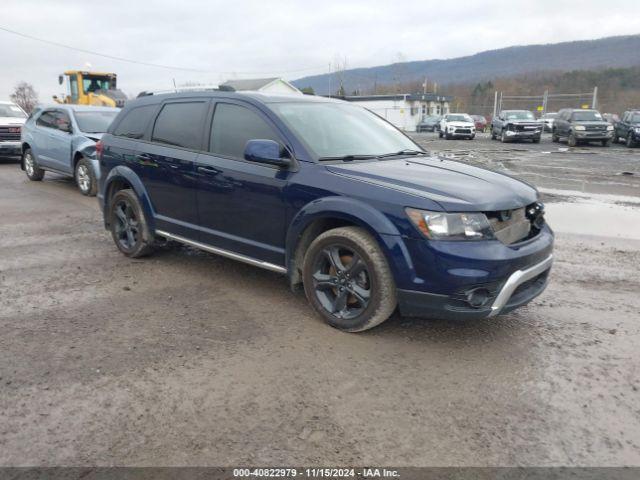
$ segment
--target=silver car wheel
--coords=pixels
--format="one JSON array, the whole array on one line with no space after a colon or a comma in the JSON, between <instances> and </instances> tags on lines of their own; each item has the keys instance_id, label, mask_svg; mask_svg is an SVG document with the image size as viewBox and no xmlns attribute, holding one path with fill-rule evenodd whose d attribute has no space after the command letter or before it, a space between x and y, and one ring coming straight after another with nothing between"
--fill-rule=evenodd
<instances>
[{"instance_id":1,"label":"silver car wheel","mask_svg":"<svg viewBox=\"0 0 640 480\"><path fill-rule=\"evenodd\" d=\"M25 166L25 170L28 176L32 176L34 173L34 162L32 157L30 153L26 153L24 157Z\"/></svg>"},{"instance_id":2,"label":"silver car wheel","mask_svg":"<svg viewBox=\"0 0 640 480\"><path fill-rule=\"evenodd\" d=\"M91 179L87 167L84 165L80 165L77 169L76 179L79 187L83 193L89 191L91 184Z\"/></svg>"}]
</instances>

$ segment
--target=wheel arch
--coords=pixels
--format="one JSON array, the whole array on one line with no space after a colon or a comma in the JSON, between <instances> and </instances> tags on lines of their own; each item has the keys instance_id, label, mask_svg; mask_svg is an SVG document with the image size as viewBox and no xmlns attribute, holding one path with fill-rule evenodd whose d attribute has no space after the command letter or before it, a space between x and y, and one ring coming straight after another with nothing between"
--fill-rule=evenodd
<instances>
[{"instance_id":1,"label":"wheel arch","mask_svg":"<svg viewBox=\"0 0 640 480\"><path fill-rule=\"evenodd\" d=\"M24 154L27 149L32 149L31 145L27 141L23 141L21 146L21 150L22 154L20 160L20 164L21 170L25 171L24 164Z\"/></svg>"},{"instance_id":2,"label":"wheel arch","mask_svg":"<svg viewBox=\"0 0 640 480\"><path fill-rule=\"evenodd\" d=\"M155 220L154 211L148 194L142 182L135 172L128 167L120 165L112 169L105 180L101 190L103 193L103 212L105 228L109 228L109 217L108 212L111 201L116 192L128 188L133 190L139 201L147 221L151 233L155 232Z\"/></svg>"},{"instance_id":3,"label":"wheel arch","mask_svg":"<svg viewBox=\"0 0 640 480\"><path fill-rule=\"evenodd\" d=\"M325 231L335 228L347 226L354 226L362 228L370 234L376 240L387 260L391 269L396 277L402 269L413 269L412 263L399 231L391 221L383 214L366 203L344 197L329 197L312 201L300 210L293 219L287 232L286 245L286 263L289 280L292 288L302 282L301 270L305 252L316 237Z\"/></svg>"}]
</instances>

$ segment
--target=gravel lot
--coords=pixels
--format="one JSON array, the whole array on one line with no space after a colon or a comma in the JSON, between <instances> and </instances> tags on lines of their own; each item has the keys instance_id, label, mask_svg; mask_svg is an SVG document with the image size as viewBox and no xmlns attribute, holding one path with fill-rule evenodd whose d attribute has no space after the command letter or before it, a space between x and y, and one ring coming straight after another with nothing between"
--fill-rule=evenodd
<instances>
[{"instance_id":1,"label":"gravel lot","mask_svg":"<svg viewBox=\"0 0 640 480\"><path fill-rule=\"evenodd\" d=\"M550 222L557 232L556 261L548 291L528 306L506 316L469 323L395 318L365 334L345 334L327 327L311 313L303 294L290 293L282 276L179 246L144 260L130 260L119 254L102 226L96 200L80 196L71 181L48 174L42 183L29 182L13 161L0 162L0 465L362 465L425 466L570 465L593 466L640 465L640 355L637 350L640 330L640 238L627 218L640 218L640 149L591 147L566 150L545 137L540 145L497 143L484 137L471 141L445 141L430 133L415 137L431 150L504 170L542 186L548 200ZM603 229L591 208L609 211L611 226ZM564 207L572 205L588 219L565 229L576 215Z\"/></svg>"}]
</instances>

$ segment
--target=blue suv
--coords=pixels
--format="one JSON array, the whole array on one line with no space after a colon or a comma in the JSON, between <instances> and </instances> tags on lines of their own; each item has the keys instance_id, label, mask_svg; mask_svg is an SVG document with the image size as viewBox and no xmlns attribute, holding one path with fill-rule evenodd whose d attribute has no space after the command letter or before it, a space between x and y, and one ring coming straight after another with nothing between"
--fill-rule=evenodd
<instances>
[{"instance_id":1,"label":"blue suv","mask_svg":"<svg viewBox=\"0 0 640 480\"><path fill-rule=\"evenodd\" d=\"M337 100L311 96L273 96L256 93L213 90L142 96L126 105L97 146L101 171L98 196L104 215L105 227L110 230L117 248L126 256L137 257L149 254L157 242L172 240L287 275L292 288L301 284L312 307L332 326L350 332L364 331L388 319L397 308L401 315L476 319L507 312L530 301L545 289L552 261L553 233L546 223L537 190L533 186L499 173L430 155L388 122L365 109Z\"/></svg>"}]
</instances>

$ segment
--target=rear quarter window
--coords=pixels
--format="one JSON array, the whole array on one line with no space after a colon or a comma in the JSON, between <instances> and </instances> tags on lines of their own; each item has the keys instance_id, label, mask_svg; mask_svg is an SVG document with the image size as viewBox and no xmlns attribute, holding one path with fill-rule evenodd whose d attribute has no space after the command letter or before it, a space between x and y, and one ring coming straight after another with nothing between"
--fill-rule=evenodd
<instances>
[{"instance_id":1,"label":"rear quarter window","mask_svg":"<svg viewBox=\"0 0 640 480\"><path fill-rule=\"evenodd\" d=\"M207 107L207 103L203 102L186 102L182 103L168 103L164 105L155 122L151 140L155 142L196 150L201 150L202 140L203 124Z\"/></svg>"},{"instance_id":2,"label":"rear quarter window","mask_svg":"<svg viewBox=\"0 0 640 480\"><path fill-rule=\"evenodd\" d=\"M124 114L124 116L118 123L113 132L114 135L137 139L142 138L157 106L155 105L147 105L145 106L137 107Z\"/></svg>"}]
</instances>

